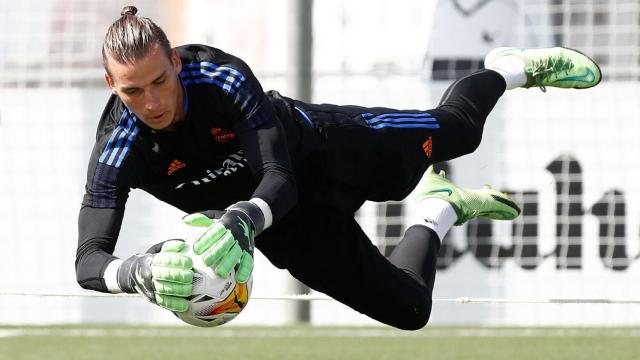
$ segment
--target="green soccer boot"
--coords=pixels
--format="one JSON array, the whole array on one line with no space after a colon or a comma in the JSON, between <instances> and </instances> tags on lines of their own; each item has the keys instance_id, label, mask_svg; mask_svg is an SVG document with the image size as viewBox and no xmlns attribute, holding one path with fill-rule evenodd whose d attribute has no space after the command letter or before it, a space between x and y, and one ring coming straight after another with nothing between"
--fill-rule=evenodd
<instances>
[{"instance_id":1,"label":"green soccer boot","mask_svg":"<svg viewBox=\"0 0 640 360\"><path fill-rule=\"evenodd\" d=\"M424 199L432 197L441 199L450 203L454 209L458 218L455 225L461 225L471 219L482 217L500 220L513 220L519 215L521 211L519 206L507 194L497 191L486 185L481 189L463 189L458 187L445 178L445 174L443 170L438 174L435 173L432 165L426 171L416 188L416 200L420 201Z\"/></svg>"},{"instance_id":2,"label":"green soccer boot","mask_svg":"<svg viewBox=\"0 0 640 360\"><path fill-rule=\"evenodd\" d=\"M538 87L545 91L547 87L570 88L581 89L590 88L597 85L601 80L601 71L598 65L591 59L577 50L561 47L534 49L525 49L510 47L500 47L491 51L485 58L484 64L487 69L497 59L504 56L515 56L521 59L525 65L524 69L527 79L523 88Z\"/></svg>"}]
</instances>

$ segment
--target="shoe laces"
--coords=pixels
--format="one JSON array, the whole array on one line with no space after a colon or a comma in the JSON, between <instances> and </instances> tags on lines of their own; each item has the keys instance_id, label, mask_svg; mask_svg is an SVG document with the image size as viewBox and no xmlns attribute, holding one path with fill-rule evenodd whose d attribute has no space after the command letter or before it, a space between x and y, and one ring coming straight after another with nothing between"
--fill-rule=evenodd
<instances>
[{"instance_id":1,"label":"shoe laces","mask_svg":"<svg viewBox=\"0 0 640 360\"><path fill-rule=\"evenodd\" d=\"M574 67L572 60L561 55L556 56L552 56L533 62L533 65L528 70L531 74L535 82L535 85L539 87L543 92L546 92L546 88L544 82L549 80L553 76L557 76L564 72L567 76Z\"/></svg>"}]
</instances>

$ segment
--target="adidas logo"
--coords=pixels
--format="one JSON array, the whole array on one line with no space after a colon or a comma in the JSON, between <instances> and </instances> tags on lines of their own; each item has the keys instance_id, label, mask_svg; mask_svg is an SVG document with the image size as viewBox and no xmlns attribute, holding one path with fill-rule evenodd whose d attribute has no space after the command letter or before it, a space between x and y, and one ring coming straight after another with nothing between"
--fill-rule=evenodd
<instances>
[{"instance_id":1,"label":"adidas logo","mask_svg":"<svg viewBox=\"0 0 640 360\"><path fill-rule=\"evenodd\" d=\"M430 159L432 154L432 136L429 136L427 140L424 142L422 146L425 153L428 158Z\"/></svg>"}]
</instances>

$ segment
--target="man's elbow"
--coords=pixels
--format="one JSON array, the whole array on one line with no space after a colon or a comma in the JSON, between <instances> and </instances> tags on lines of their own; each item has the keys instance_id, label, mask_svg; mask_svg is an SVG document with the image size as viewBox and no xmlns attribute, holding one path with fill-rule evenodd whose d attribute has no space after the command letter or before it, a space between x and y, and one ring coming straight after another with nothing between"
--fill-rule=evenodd
<instances>
[{"instance_id":1,"label":"man's elbow","mask_svg":"<svg viewBox=\"0 0 640 360\"><path fill-rule=\"evenodd\" d=\"M85 261L81 258L77 258L75 267L76 273L76 280L79 286L84 289L97 291L104 292L108 292L105 285L102 276L100 276L100 272L95 265L90 265L90 262Z\"/></svg>"},{"instance_id":2,"label":"man's elbow","mask_svg":"<svg viewBox=\"0 0 640 360\"><path fill-rule=\"evenodd\" d=\"M87 270L85 265L84 267L81 262L76 261L76 280L79 286L85 289L91 290L95 290L92 286L92 278L88 273L88 268Z\"/></svg>"}]
</instances>

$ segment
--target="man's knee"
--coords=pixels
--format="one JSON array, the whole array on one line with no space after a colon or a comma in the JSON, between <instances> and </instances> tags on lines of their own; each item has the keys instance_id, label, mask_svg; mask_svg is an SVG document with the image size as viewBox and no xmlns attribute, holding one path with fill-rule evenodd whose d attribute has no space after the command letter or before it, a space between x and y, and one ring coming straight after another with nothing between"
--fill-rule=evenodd
<instances>
[{"instance_id":1,"label":"man's knee","mask_svg":"<svg viewBox=\"0 0 640 360\"><path fill-rule=\"evenodd\" d=\"M481 142L482 138L483 130L483 126L481 125L470 126L470 128L465 131L465 135L463 143L465 147L465 152L470 153L474 152L479 146Z\"/></svg>"},{"instance_id":2,"label":"man's knee","mask_svg":"<svg viewBox=\"0 0 640 360\"><path fill-rule=\"evenodd\" d=\"M393 316L386 319L377 319L387 324L402 330L408 330L412 331L421 329L426 326L430 318L431 308L431 301L426 301L422 304L413 306L409 306L401 309L397 308L389 314Z\"/></svg>"},{"instance_id":3,"label":"man's knee","mask_svg":"<svg viewBox=\"0 0 640 360\"><path fill-rule=\"evenodd\" d=\"M426 326L430 318L431 308L431 303L420 306L414 308L406 319L397 327L403 330L417 330L421 329Z\"/></svg>"},{"instance_id":4,"label":"man's knee","mask_svg":"<svg viewBox=\"0 0 640 360\"><path fill-rule=\"evenodd\" d=\"M443 123L446 123L446 128L440 141L445 143L434 144L435 151L435 145L439 145L439 149L444 149L444 160L446 160L474 152L479 146L481 142L486 118L477 112L472 111L460 105L446 104L438 108L438 114Z\"/></svg>"},{"instance_id":5,"label":"man's knee","mask_svg":"<svg viewBox=\"0 0 640 360\"><path fill-rule=\"evenodd\" d=\"M468 154L474 152L479 146L481 142L484 128L485 118L481 118L481 115L472 112L464 111L459 111L457 115L459 118L458 120L460 124L458 128L458 134L463 153Z\"/></svg>"}]
</instances>

